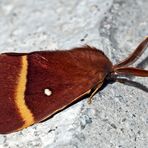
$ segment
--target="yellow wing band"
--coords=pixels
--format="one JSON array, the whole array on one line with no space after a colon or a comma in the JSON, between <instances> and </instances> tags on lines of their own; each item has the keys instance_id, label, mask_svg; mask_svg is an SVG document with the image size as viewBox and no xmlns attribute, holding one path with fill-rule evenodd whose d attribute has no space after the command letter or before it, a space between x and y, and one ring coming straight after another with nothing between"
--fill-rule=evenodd
<instances>
[{"instance_id":1,"label":"yellow wing band","mask_svg":"<svg viewBox=\"0 0 148 148\"><path fill-rule=\"evenodd\" d=\"M21 117L22 117L23 122L24 120L24 125L20 128L18 129L21 129L29 126L30 125L34 123L34 118L32 113L27 106L25 102L25 93L27 80L28 64L27 56L25 55L26 56L22 56L21 63L21 70L18 77L16 90L15 97L15 102Z\"/></svg>"}]
</instances>

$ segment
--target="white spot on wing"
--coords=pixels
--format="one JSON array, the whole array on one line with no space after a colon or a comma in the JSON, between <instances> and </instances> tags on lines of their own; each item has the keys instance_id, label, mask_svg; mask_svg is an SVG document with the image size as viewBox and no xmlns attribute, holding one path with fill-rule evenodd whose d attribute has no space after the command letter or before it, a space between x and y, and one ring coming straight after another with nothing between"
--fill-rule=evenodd
<instances>
[{"instance_id":1,"label":"white spot on wing","mask_svg":"<svg viewBox=\"0 0 148 148\"><path fill-rule=\"evenodd\" d=\"M51 96L52 92L52 91L47 88L45 89L44 90L44 94L47 96Z\"/></svg>"}]
</instances>

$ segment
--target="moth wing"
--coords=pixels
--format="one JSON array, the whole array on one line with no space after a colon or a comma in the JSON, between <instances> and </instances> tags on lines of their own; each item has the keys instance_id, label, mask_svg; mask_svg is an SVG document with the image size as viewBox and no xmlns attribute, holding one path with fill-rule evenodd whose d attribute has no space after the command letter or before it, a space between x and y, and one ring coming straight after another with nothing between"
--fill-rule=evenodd
<instances>
[{"instance_id":1,"label":"moth wing","mask_svg":"<svg viewBox=\"0 0 148 148\"><path fill-rule=\"evenodd\" d=\"M1 54L0 57L0 133L6 133L12 131L13 131L17 128L22 126L24 124L24 120L23 122L22 119L18 111L18 109L16 105L15 95L16 93L17 82L21 68L21 57L18 57L16 58L12 56L8 56L4 54Z\"/></svg>"},{"instance_id":2,"label":"moth wing","mask_svg":"<svg viewBox=\"0 0 148 148\"><path fill-rule=\"evenodd\" d=\"M41 121L52 115L58 111L64 108L73 102L77 100L82 96L90 92L91 89L95 87L99 82L101 86L104 79L108 71L103 69L109 68L110 70L111 64L107 58L102 52L95 49L89 47L85 48L78 48L68 51L43 52L37 52L33 53L28 56L28 69L27 82L25 94L25 100L27 105L33 114L35 118L36 122ZM102 64L100 62L103 60Z\"/></svg>"}]
</instances>

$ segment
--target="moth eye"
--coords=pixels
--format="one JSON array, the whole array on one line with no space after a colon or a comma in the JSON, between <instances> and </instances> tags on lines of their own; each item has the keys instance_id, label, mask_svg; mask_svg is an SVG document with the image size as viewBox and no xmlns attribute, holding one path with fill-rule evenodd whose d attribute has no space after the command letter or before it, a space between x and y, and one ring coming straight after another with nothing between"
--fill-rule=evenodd
<instances>
[{"instance_id":1,"label":"moth eye","mask_svg":"<svg viewBox=\"0 0 148 148\"><path fill-rule=\"evenodd\" d=\"M52 91L47 88L45 90L44 88L44 93L46 96L50 96L52 93Z\"/></svg>"}]
</instances>

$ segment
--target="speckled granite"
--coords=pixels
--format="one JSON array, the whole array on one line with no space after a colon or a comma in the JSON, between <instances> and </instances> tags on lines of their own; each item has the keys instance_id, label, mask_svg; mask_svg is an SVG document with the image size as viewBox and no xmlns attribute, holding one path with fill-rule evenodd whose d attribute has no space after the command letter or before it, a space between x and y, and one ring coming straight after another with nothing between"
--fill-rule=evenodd
<instances>
[{"instance_id":1,"label":"speckled granite","mask_svg":"<svg viewBox=\"0 0 148 148\"><path fill-rule=\"evenodd\" d=\"M75 0L36 0L38 1L28 0L23 1L19 0L0 0L0 51L3 52L11 51L22 52L28 52L38 50L44 50L67 49L85 44L93 45L103 50L114 63L126 57L148 33L148 1L144 0L81 0L83 1ZM91 148L148 148L148 88L142 87L139 85L133 86L116 83L115 84L109 85L100 92L95 95L93 103L90 105L87 104L87 98L83 100L63 111L57 114L52 118L44 122L35 125L19 132L7 135L0 135L0 148ZM148 67L147 50L142 57L143 63L139 59L138 66ZM148 87L148 78L133 78L133 80L142 84Z\"/></svg>"}]
</instances>

